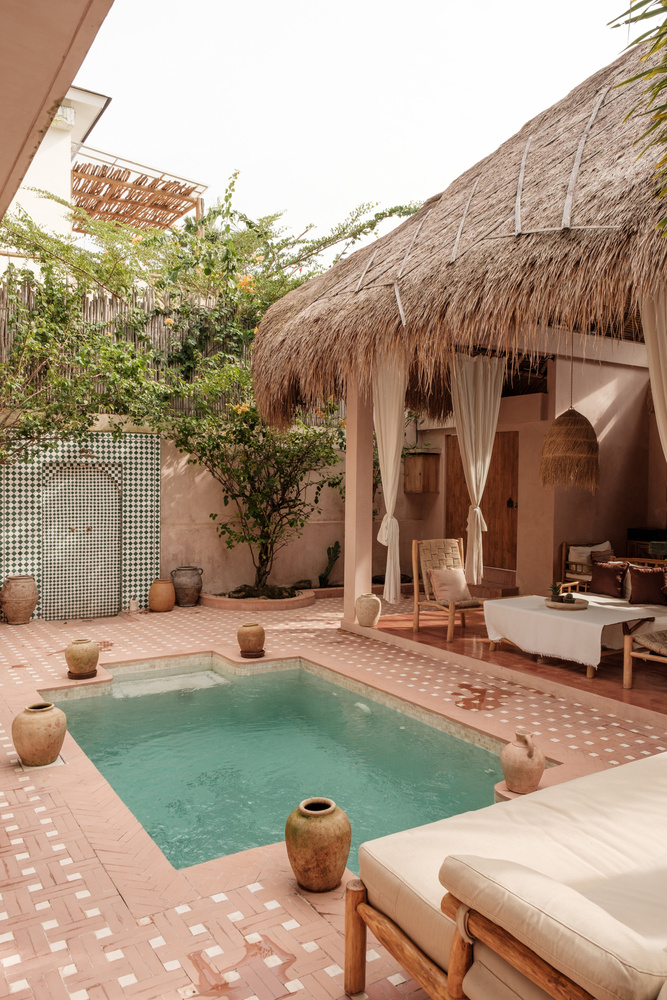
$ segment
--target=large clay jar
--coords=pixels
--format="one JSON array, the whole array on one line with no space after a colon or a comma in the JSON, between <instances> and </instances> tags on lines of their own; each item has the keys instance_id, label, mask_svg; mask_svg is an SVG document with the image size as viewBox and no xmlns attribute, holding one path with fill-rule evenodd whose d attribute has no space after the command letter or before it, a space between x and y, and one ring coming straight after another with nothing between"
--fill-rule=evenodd
<instances>
[{"instance_id":1,"label":"large clay jar","mask_svg":"<svg viewBox=\"0 0 667 1000\"><path fill-rule=\"evenodd\" d=\"M173 609L175 602L175 592L173 583L171 579L166 579L158 578L153 581L150 588L148 597L149 609L153 612L168 612Z\"/></svg>"},{"instance_id":2,"label":"large clay jar","mask_svg":"<svg viewBox=\"0 0 667 1000\"><path fill-rule=\"evenodd\" d=\"M29 622L37 604L39 598L37 586L34 577L30 575L12 575L7 577L0 591L0 603L3 612L9 624L23 624Z\"/></svg>"},{"instance_id":3,"label":"large clay jar","mask_svg":"<svg viewBox=\"0 0 667 1000\"><path fill-rule=\"evenodd\" d=\"M286 820L285 837L288 858L299 886L311 892L324 892L334 889L340 884L350 851L351 839L351 829L348 817L331 799L320 797L304 799Z\"/></svg>"},{"instance_id":4,"label":"large clay jar","mask_svg":"<svg viewBox=\"0 0 667 1000\"><path fill-rule=\"evenodd\" d=\"M370 593L360 595L355 602L355 611L358 624L365 627L376 627L380 616L381 608L381 602L379 597L374 594Z\"/></svg>"},{"instance_id":5,"label":"large clay jar","mask_svg":"<svg viewBox=\"0 0 667 1000\"><path fill-rule=\"evenodd\" d=\"M91 678L96 676L99 657L99 645L90 639L83 638L72 641L65 651L65 656L68 668L68 678L77 680Z\"/></svg>"},{"instance_id":6,"label":"large clay jar","mask_svg":"<svg viewBox=\"0 0 667 1000\"><path fill-rule=\"evenodd\" d=\"M537 789L545 768L545 757L541 750L533 743L532 735L521 731L517 731L515 741L506 745L501 752L501 766L507 787L510 791L521 794L532 792Z\"/></svg>"},{"instance_id":7,"label":"large clay jar","mask_svg":"<svg viewBox=\"0 0 667 1000\"><path fill-rule=\"evenodd\" d=\"M258 658L264 656L264 648L265 632L263 627L257 623L248 623L243 625L238 629L237 638L240 648L241 656L247 658Z\"/></svg>"},{"instance_id":8,"label":"large clay jar","mask_svg":"<svg viewBox=\"0 0 667 1000\"><path fill-rule=\"evenodd\" d=\"M197 605L202 588L202 579L203 569L192 566L183 566L171 571L171 577L174 585L176 601L180 607L189 607Z\"/></svg>"},{"instance_id":9,"label":"large clay jar","mask_svg":"<svg viewBox=\"0 0 667 1000\"><path fill-rule=\"evenodd\" d=\"M52 704L44 702L28 706L13 719L12 726L12 741L23 764L27 766L44 766L54 762L58 757L65 737L67 726L65 713Z\"/></svg>"}]
</instances>

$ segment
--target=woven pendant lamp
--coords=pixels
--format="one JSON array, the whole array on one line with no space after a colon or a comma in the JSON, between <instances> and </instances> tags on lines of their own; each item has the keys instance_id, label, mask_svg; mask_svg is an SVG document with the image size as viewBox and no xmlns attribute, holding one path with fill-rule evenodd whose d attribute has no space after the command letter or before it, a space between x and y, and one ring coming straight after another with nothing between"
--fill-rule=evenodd
<instances>
[{"instance_id":1,"label":"woven pendant lamp","mask_svg":"<svg viewBox=\"0 0 667 1000\"><path fill-rule=\"evenodd\" d=\"M599 484L599 448L595 431L590 421L573 407L573 335L571 334L570 377L570 408L557 417L547 434L543 443L540 464L540 481L542 486L552 485L566 488L576 486L586 489L593 494L597 492Z\"/></svg>"},{"instance_id":2,"label":"woven pendant lamp","mask_svg":"<svg viewBox=\"0 0 667 1000\"><path fill-rule=\"evenodd\" d=\"M593 427L586 417L571 407L556 419L546 435L542 449L540 465L540 481L543 486L552 485L567 487L577 486L589 490L592 494L596 494L599 484L599 450L597 438Z\"/></svg>"}]
</instances>

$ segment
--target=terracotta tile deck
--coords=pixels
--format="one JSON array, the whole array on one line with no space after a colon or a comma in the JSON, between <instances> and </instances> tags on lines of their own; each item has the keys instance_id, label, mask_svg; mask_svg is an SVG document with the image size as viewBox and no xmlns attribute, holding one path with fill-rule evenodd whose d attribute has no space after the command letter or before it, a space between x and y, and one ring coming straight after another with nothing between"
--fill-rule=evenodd
<instances>
[{"instance_id":1,"label":"terracotta tile deck","mask_svg":"<svg viewBox=\"0 0 667 1000\"><path fill-rule=\"evenodd\" d=\"M77 687L66 679L63 652L70 639L87 634L103 645L102 665L213 650L238 663L234 634L248 613L196 607L162 615L136 614L85 622L36 622L23 626L0 626L0 996L46 1000L143 1000L228 997L232 1000L266 1000L293 995L304 1000L335 1000L343 995L342 889L317 896L297 889L281 843L176 871L68 735L63 751L66 764L23 771L10 740L11 718L40 691ZM413 713L435 712L447 726L467 725L483 739L509 739L516 724L529 725L551 757L564 765L548 772L552 779L624 762L667 749L667 714L662 715L664 679L639 669L633 699L613 701L620 688L612 672L581 685L572 668L538 665L510 651L489 655L479 624L436 658L430 646L410 651L340 630L341 601L327 600L295 612L264 610L268 659L303 657L339 674L343 683L370 685L386 699L399 698L409 703ZM367 995L373 1000L399 1000L408 996L425 997L376 943L370 940ZM396 634L405 626L408 601L382 627ZM97 680L78 684L108 685L108 674L102 668ZM569 690L560 686L564 675L573 681ZM440 641L437 622L431 638Z\"/></svg>"}]
</instances>

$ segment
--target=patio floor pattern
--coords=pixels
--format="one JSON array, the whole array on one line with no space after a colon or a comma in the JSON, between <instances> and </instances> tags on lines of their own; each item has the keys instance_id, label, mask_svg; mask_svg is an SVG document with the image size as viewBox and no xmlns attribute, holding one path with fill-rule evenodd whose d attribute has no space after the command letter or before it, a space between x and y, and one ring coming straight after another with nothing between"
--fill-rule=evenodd
<instances>
[{"instance_id":1,"label":"patio floor pattern","mask_svg":"<svg viewBox=\"0 0 667 1000\"><path fill-rule=\"evenodd\" d=\"M72 638L88 635L102 645L101 664L214 650L239 663L234 634L249 613L197 607L160 615L141 613L83 622L35 622L22 626L0 626L0 996L46 1000L159 1000L198 996L236 1000L274 1000L286 996L331 1000L343 997L343 889L313 895L297 888L282 844L256 848L177 872L68 735L63 752L66 763L42 769L23 770L10 739L11 718L41 690L74 684L66 680L64 649ZM428 711L477 730L479 740L510 738L516 725L528 725L550 756L581 771L610 766L667 749L667 719L652 711L643 720L620 702L617 712L601 711L578 700L578 694L539 691L514 679L475 672L465 654L438 661L425 651L409 651L339 630L343 602L334 598L293 612L262 610L260 617L267 630L267 659L302 656L337 672L345 683L369 685L384 695L409 701L415 714ZM370 938L367 995L373 1000L423 999L425 995ZM408 613L407 600L397 611Z\"/></svg>"}]
</instances>

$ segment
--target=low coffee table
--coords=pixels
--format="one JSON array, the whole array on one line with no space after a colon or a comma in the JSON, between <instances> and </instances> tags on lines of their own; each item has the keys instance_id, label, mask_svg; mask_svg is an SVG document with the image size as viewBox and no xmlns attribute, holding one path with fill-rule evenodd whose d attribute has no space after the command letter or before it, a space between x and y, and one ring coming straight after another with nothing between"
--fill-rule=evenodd
<instances>
[{"instance_id":1,"label":"low coffee table","mask_svg":"<svg viewBox=\"0 0 667 1000\"><path fill-rule=\"evenodd\" d=\"M588 601L588 608L581 610L568 610L552 609L545 606L545 598L537 595L484 601L484 614L492 652L498 642L507 641L527 652L538 656L553 657L584 664L589 678L593 677L603 655L602 640L603 629L609 625L624 624L624 632L633 632L642 624L654 621L654 616L647 616L641 607L633 607L614 599L583 594L577 595ZM618 648L622 650L623 642L621 637ZM626 624L635 623L633 627Z\"/></svg>"}]
</instances>

